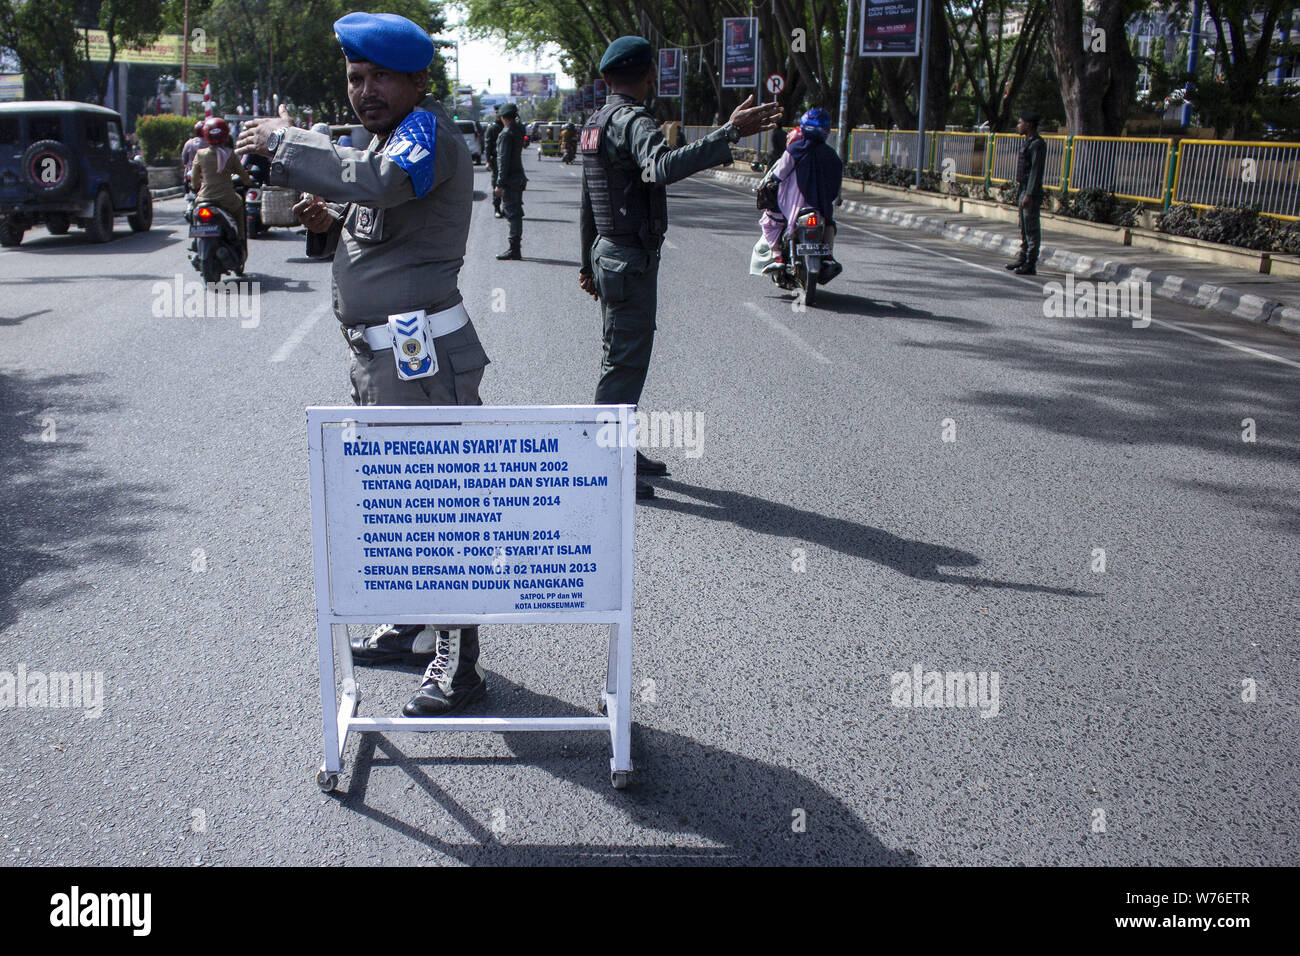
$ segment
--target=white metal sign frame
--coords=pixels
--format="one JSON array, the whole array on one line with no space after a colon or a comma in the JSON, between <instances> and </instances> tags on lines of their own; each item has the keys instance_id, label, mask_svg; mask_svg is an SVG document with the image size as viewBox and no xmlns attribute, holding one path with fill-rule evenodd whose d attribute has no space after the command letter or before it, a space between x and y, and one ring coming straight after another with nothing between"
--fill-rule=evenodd
<instances>
[{"instance_id":1,"label":"white metal sign frame","mask_svg":"<svg viewBox=\"0 0 1300 956\"><path fill-rule=\"evenodd\" d=\"M472 406L313 406L307 408L313 550L324 760L315 779L326 793L336 789L343 765L342 758L349 732L482 732L606 730L611 736L611 783L617 790L626 787L632 768L630 749L630 707L632 674L633 560L635 480L635 430L634 405L585 405L516 407ZM347 629L349 623L374 623L372 614L357 614L333 606L330 578L325 469L324 430L329 426L366 428L399 425L509 425L521 423L571 425L578 424L617 429L618 474L617 489L620 530L620 595L617 609L600 611L546 610L475 614L459 610L446 613L400 614L391 623L449 624L590 623L609 625L608 663L604 690L600 696L602 717L357 717L358 692Z\"/></svg>"}]
</instances>

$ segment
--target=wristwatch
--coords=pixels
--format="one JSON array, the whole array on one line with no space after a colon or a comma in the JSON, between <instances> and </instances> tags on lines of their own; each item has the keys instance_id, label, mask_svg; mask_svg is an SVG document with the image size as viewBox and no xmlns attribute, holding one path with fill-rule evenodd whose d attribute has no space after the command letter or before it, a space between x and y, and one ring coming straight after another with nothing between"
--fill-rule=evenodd
<instances>
[{"instance_id":1,"label":"wristwatch","mask_svg":"<svg viewBox=\"0 0 1300 956\"><path fill-rule=\"evenodd\" d=\"M266 147L271 156L275 155L284 137L284 128L277 128L270 133L267 138Z\"/></svg>"},{"instance_id":2,"label":"wristwatch","mask_svg":"<svg viewBox=\"0 0 1300 956\"><path fill-rule=\"evenodd\" d=\"M733 123L729 122L722 127L726 138L732 144L739 142L742 136L737 127Z\"/></svg>"}]
</instances>

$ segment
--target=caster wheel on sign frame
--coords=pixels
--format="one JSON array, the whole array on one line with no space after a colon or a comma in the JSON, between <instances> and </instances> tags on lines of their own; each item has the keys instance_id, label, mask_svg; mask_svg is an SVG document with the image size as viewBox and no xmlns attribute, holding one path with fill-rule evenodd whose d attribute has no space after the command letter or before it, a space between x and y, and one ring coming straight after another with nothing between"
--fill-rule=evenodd
<instances>
[{"instance_id":1,"label":"caster wheel on sign frame","mask_svg":"<svg viewBox=\"0 0 1300 956\"><path fill-rule=\"evenodd\" d=\"M339 783L339 774L336 772L328 772L322 769L316 774L316 782L323 793L331 793L336 791Z\"/></svg>"},{"instance_id":2,"label":"caster wheel on sign frame","mask_svg":"<svg viewBox=\"0 0 1300 956\"><path fill-rule=\"evenodd\" d=\"M631 775L631 771L611 771L611 784L614 789L619 790L623 790L627 788L630 782Z\"/></svg>"},{"instance_id":3,"label":"caster wheel on sign frame","mask_svg":"<svg viewBox=\"0 0 1300 956\"><path fill-rule=\"evenodd\" d=\"M596 708L601 716L608 716L608 709L604 697L601 697L597 703Z\"/></svg>"}]
</instances>

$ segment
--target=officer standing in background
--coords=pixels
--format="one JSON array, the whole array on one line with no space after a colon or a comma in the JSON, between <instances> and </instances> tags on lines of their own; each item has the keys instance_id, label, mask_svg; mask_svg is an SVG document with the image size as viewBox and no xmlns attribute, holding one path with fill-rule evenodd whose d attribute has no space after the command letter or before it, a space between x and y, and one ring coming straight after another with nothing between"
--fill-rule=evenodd
<instances>
[{"instance_id":1,"label":"officer standing in background","mask_svg":"<svg viewBox=\"0 0 1300 956\"><path fill-rule=\"evenodd\" d=\"M487 163L490 171L490 183L495 187L497 165L497 146L499 135L503 128L503 123L500 117L499 106L493 108L496 115L493 123L488 130L485 139ZM501 203L500 197L495 194L495 188L493 188L493 205L495 218L502 218Z\"/></svg>"},{"instance_id":2,"label":"officer standing in background","mask_svg":"<svg viewBox=\"0 0 1300 956\"><path fill-rule=\"evenodd\" d=\"M334 30L345 55L348 95L356 115L373 137L366 150L337 147L326 135L293 128L286 118L249 121L239 137L240 153L271 156L271 183L311 193L293 208L310 233L307 254L320 259L334 254L332 292L335 312L351 351L352 401L367 405L480 405L479 386L488 360L463 304L457 282L465 251L473 203L473 161L462 136L440 103L428 93L428 67L434 56L433 42L420 26L396 14L351 13L335 22ZM457 711L486 691L486 682L478 660L478 627L438 630L417 625L382 625L370 635L351 639L354 662L367 665L399 660L429 662L418 691L402 711L408 716L440 716ZM422 332L403 334L389 316L422 311ZM414 378L413 373L430 353L436 361Z\"/></svg>"},{"instance_id":3,"label":"officer standing in background","mask_svg":"<svg viewBox=\"0 0 1300 956\"><path fill-rule=\"evenodd\" d=\"M1036 112L1026 112L1019 115L1017 132L1025 137L1020 153L1017 171L1019 220L1021 239L1019 258L1004 267L1020 275L1035 275L1041 242L1041 223L1040 218L1045 170L1046 144L1037 131L1042 117Z\"/></svg>"},{"instance_id":4,"label":"officer standing in background","mask_svg":"<svg viewBox=\"0 0 1300 956\"><path fill-rule=\"evenodd\" d=\"M640 401L653 345L660 250L667 227L667 185L706 168L732 162L731 146L744 136L773 129L782 107L774 103L751 107L751 96L734 111L728 123L688 146L671 150L646 104L655 84L654 51L642 37L624 36L610 44L599 66L608 89L607 104L589 118L580 136L583 167L580 286L601 302L603 325L603 364L595 395L596 404L636 404ZM668 474L665 465L638 452L637 498L653 498L654 490L640 476Z\"/></svg>"},{"instance_id":5,"label":"officer standing in background","mask_svg":"<svg viewBox=\"0 0 1300 956\"><path fill-rule=\"evenodd\" d=\"M508 222L508 249L495 257L499 260L521 260L521 245L523 214L522 194L527 182L522 159L523 131L518 121L518 107L513 103L506 103L500 111L504 127L497 140L497 171L494 177L494 196L499 197L502 211Z\"/></svg>"}]
</instances>

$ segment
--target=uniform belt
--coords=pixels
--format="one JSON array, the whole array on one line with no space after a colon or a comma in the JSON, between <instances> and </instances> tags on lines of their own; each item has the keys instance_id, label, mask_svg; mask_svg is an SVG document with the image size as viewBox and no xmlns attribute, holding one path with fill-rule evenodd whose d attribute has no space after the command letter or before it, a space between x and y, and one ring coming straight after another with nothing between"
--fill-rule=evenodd
<instances>
[{"instance_id":1,"label":"uniform belt","mask_svg":"<svg viewBox=\"0 0 1300 956\"><path fill-rule=\"evenodd\" d=\"M468 323L469 317L462 302L444 310L426 315L426 323L430 339L435 339L456 331ZM387 323L367 327L363 334L364 340L373 352L393 348L392 332Z\"/></svg>"}]
</instances>

